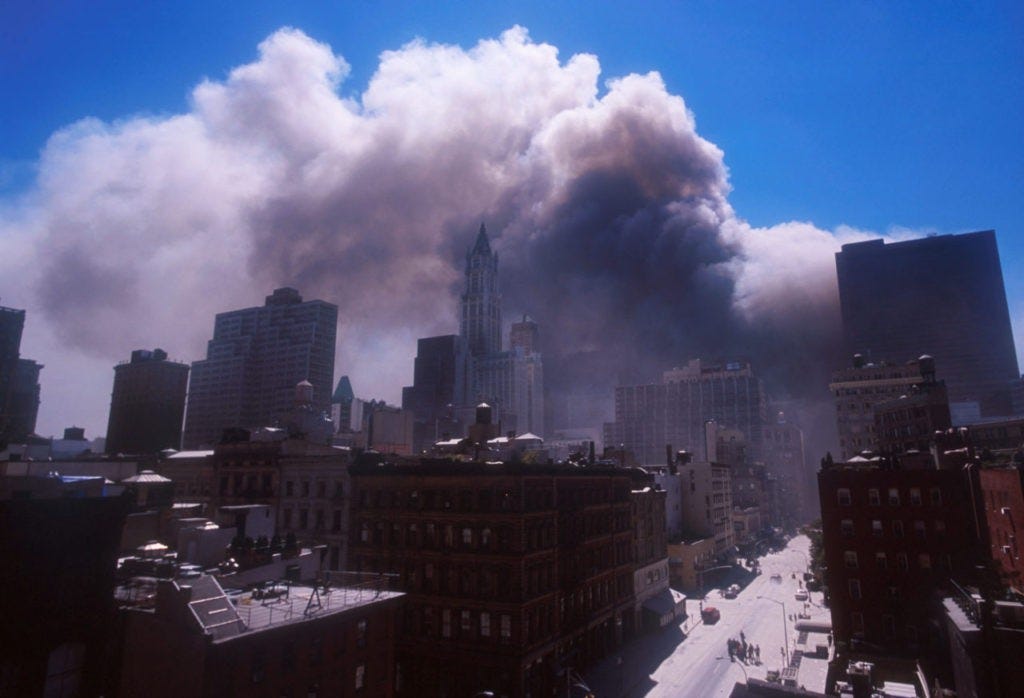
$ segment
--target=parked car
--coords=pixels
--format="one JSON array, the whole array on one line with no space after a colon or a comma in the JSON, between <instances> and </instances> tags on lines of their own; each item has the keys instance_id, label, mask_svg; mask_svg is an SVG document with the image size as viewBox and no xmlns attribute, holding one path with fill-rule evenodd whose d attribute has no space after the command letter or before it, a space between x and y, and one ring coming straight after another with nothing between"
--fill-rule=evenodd
<instances>
[{"instance_id":1,"label":"parked car","mask_svg":"<svg viewBox=\"0 0 1024 698\"><path fill-rule=\"evenodd\" d=\"M809 597L808 593L805 589L800 589L796 591L794 596L795 600L800 601L807 601Z\"/></svg>"},{"instance_id":2,"label":"parked car","mask_svg":"<svg viewBox=\"0 0 1024 698\"><path fill-rule=\"evenodd\" d=\"M701 614L703 622L707 624L713 624L719 621L721 616L720 611L716 608L712 606L703 607Z\"/></svg>"},{"instance_id":3,"label":"parked car","mask_svg":"<svg viewBox=\"0 0 1024 698\"><path fill-rule=\"evenodd\" d=\"M728 599L733 599L737 597L740 591L740 586L733 584L723 591L723 596Z\"/></svg>"}]
</instances>

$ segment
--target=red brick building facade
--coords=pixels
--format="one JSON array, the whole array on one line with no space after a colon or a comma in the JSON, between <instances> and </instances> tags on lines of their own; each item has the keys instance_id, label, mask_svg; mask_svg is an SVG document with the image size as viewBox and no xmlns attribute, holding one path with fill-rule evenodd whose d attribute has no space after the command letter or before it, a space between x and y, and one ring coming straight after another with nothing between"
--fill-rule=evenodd
<instances>
[{"instance_id":1,"label":"red brick building facade","mask_svg":"<svg viewBox=\"0 0 1024 698\"><path fill-rule=\"evenodd\" d=\"M978 470L984 518L988 533L989 554L995 565L1003 586L1024 594L1024 563L1021 559L1024 547L1020 538L1024 533L1024 473L1019 466L982 468Z\"/></svg>"},{"instance_id":2,"label":"red brick building facade","mask_svg":"<svg viewBox=\"0 0 1024 698\"><path fill-rule=\"evenodd\" d=\"M354 502L349 553L356 569L397 574L408 597L399 647L399 695L463 696L489 690L499 696L552 695L565 690L569 669L578 669L619 645L624 634L632 631L634 553L631 520L631 488L636 474L616 468L467 463L429 460L382 465L355 465L351 470Z\"/></svg>"},{"instance_id":3,"label":"red brick building facade","mask_svg":"<svg viewBox=\"0 0 1024 698\"><path fill-rule=\"evenodd\" d=\"M886 469L877 465L836 465L818 473L828 585L834 635L837 642L871 645L898 653L917 650L927 632L928 618L934 593L948 587L949 579L971 569L970 502L964 477L959 471Z\"/></svg>"}]
</instances>

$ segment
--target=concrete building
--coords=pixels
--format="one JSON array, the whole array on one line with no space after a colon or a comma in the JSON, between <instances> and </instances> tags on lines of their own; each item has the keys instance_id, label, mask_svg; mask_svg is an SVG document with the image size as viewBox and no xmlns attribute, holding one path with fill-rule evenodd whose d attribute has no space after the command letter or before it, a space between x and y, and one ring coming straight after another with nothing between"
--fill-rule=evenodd
<instances>
[{"instance_id":1,"label":"concrete building","mask_svg":"<svg viewBox=\"0 0 1024 698\"><path fill-rule=\"evenodd\" d=\"M812 469L807 465L803 431L798 425L789 420L784 412L779 411L764 429L763 458L770 474L774 475L778 484L778 498L783 504L780 508L777 524L789 529L817 518L817 489Z\"/></svg>"},{"instance_id":2,"label":"concrete building","mask_svg":"<svg viewBox=\"0 0 1024 698\"><path fill-rule=\"evenodd\" d=\"M690 461L688 454L680 454L672 465L647 469L654 474L656 484L666 492L666 523L671 539L686 538L712 538L715 543L715 556L724 563L735 557L735 536L732 518L733 505L732 501L731 470L728 466L714 463ZM679 496L678 509L674 500L675 496Z\"/></svg>"},{"instance_id":3,"label":"concrete building","mask_svg":"<svg viewBox=\"0 0 1024 698\"><path fill-rule=\"evenodd\" d=\"M665 525L665 513L666 493L656 486L648 485L631 490L631 517L633 533L633 557L635 570L633 576L634 615L633 627L658 630L685 616L685 596L670 589L669 566ZM653 478L647 477L653 484Z\"/></svg>"},{"instance_id":4,"label":"concrete building","mask_svg":"<svg viewBox=\"0 0 1024 698\"><path fill-rule=\"evenodd\" d=\"M681 448L707 460L716 460L715 455L707 451L706 423L713 420L723 428L738 429L745 436L749 457L756 459L760 457L766 420L766 395L761 380L755 376L749 363L740 361L710 364L695 358L684 367L664 372L661 384L616 387L615 393L615 421L604 425L604 442L606 446L622 447L633 452L643 465L662 463L666 443Z\"/></svg>"},{"instance_id":5,"label":"concrete building","mask_svg":"<svg viewBox=\"0 0 1024 698\"><path fill-rule=\"evenodd\" d=\"M895 399L875 404L875 432L878 453L893 457L914 452L925 453L929 452L936 432L951 428L951 418L946 387L942 381L928 380L913 387L905 394Z\"/></svg>"},{"instance_id":6,"label":"concrete building","mask_svg":"<svg viewBox=\"0 0 1024 698\"><path fill-rule=\"evenodd\" d=\"M902 364L874 363L867 361L863 355L857 354L853 356L852 366L833 372L829 388L835 401L841 460L846 461L864 451L875 451L879 447L875 431L874 409L877 404L898 398L910 391L914 385L922 384L929 378L934 381L935 363L931 357L925 356Z\"/></svg>"},{"instance_id":7,"label":"concrete building","mask_svg":"<svg viewBox=\"0 0 1024 698\"><path fill-rule=\"evenodd\" d=\"M668 543L669 569L671 583L678 589L701 596L707 584L711 579L704 580L704 572L717 566L717 556L715 550L715 538L688 538L672 540Z\"/></svg>"},{"instance_id":8,"label":"concrete building","mask_svg":"<svg viewBox=\"0 0 1024 698\"><path fill-rule=\"evenodd\" d=\"M861 353L871 361L896 361L928 352L934 356L945 380L954 414L958 412L957 404L972 403L978 406L983 416L1009 414L1011 382L1020 379L994 230L958 235L943 235L889 244L880 239L846 245L835 255L845 342L849 354Z\"/></svg>"},{"instance_id":9,"label":"concrete building","mask_svg":"<svg viewBox=\"0 0 1024 698\"><path fill-rule=\"evenodd\" d=\"M507 696L546 695L567 684L567 674L616 649L625 635L634 632L634 541L631 522L631 493L637 473L605 466L575 467L424 460L359 463L351 469L353 489L352 561L359 570L397 574L408 593L406 620L398 654L404 685L430 688L434 695L474 695L484 690Z\"/></svg>"},{"instance_id":10,"label":"concrete building","mask_svg":"<svg viewBox=\"0 0 1024 698\"><path fill-rule=\"evenodd\" d=\"M273 423L292 406L295 385L306 379L313 385L313 405L318 413L330 414L337 324L337 306L321 300L303 301L299 292L291 288L279 288L266 298L264 306L220 313L216 318L213 338L207 345L207 358L193 363L183 442L183 448L211 447L219 441L225 429L236 428L251 429Z\"/></svg>"},{"instance_id":11,"label":"concrete building","mask_svg":"<svg viewBox=\"0 0 1024 698\"><path fill-rule=\"evenodd\" d=\"M188 365L167 360L167 353L160 348L153 350L136 350L131 353L130 361L116 365L106 440L106 447L109 453L129 453L136 454L155 453L168 448L180 447L189 371Z\"/></svg>"},{"instance_id":12,"label":"concrete building","mask_svg":"<svg viewBox=\"0 0 1024 698\"><path fill-rule=\"evenodd\" d=\"M383 453L402 455L414 455L414 413L408 410L380 404L375 406L365 415L364 424L364 447Z\"/></svg>"}]
</instances>

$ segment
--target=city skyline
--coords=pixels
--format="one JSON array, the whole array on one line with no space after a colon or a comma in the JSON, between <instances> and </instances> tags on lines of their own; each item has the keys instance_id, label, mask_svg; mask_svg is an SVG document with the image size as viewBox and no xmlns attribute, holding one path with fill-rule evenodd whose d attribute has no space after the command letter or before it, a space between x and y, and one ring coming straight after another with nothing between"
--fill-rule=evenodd
<instances>
[{"instance_id":1,"label":"city skyline","mask_svg":"<svg viewBox=\"0 0 1024 698\"><path fill-rule=\"evenodd\" d=\"M201 48L200 32L182 37L183 51L146 23L155 18L140 10L109 26L71 11L64 17L15 16L3 24L20 32L0 80L26 109L1 115L10 140L0 153L0 202L6 277L25 281L0 290L3 304L28 310L23 353L44 362L40 433L57 433L74 422L96 437L104 432L113 363L135 346L165 346L173 358L195 360L214 313L250 304L268 288L289 284L329 302L381 275L397 287L359 296L339 328L338 368L370 395L394 402L410 374L416 339L453 326L461 254L481 218L499 235L510 318L545 300L508 287L538 255L570 260L574 245L596 230L655 249L666 234L673 241L665 256L689 273L690 259L722 271L732 288L697 283L703 299L737 317L724 333L722 353L745 354L744 342L774 328L743 334L740 320L765 314L794 298L817 319L828 309L815 295L835 278L831 255L842 243L865 237L844 225L893 237L996 229L1013 321L1021 317L1022 282L1009 272L1020 258L1019 216L1010 185L1020 167L1020 134L1010 129L1019 99L1020 54L1009 42L1022 16L1007 4L947 17L927 8L803 11L797 29L782 31L787 15L749 6L734 16L701 8L677 9L671 28L653 27L655 48L612 39L597 24L614 16L606 7L565 30L558 24L571 9L476 12L453 24L451 10L427 16L408 7L374 19L366 9L332 17L307 8L238 18L217 50ZM370 117L426 96L400 91L419 80L440 90L429 114L463 116L469 129L491 124L493 133L528 139L539 159L563 157L564 169L540 168L524 179L485 141L452 155L451 172L488 162L504 180L454 192L427 207L409 198L407 247L382 233L396 218L373 219L352 202L366 192L330 183L330 170L349 163L330 129L353 126L350 135L381 126ZM592 153L564 150L585 127L614 161L610 170L638 188L638 201L619 203L636 216L660 214L691 185L705 210L715 225L671 227L682 218L673 210L650 235L608 228L597 221L582 235L557 221L567 198L594 199ZM547 80L554 102L526 101L528 123L510 122L488 71L515 57ZM329 282L323 259L288 248L286 242L349 210L366 236L307 241L355 258ZM667 139L674 162L655 161L640 142L608 142L609 125L642 102L667 123L638 122L644 135ZM306 67L315 120L300 121L270 98L279 69ZM77 51L111 38L123 41L124 59L147 50L138 70L150 84L88 54L77 71L60 72ZM283 162L329 190L308 198L287 190L266 198ZM502 198L532 194L543 215L529 217ZM407 130L411 145L433 153L444 140ZM613 291L652 270L640 261L633 273L604 280ZM942 46L953 56L926 68L913 62ZM85 24L73 43L57 48L72 18ZM423 190L398 175L391 197ZM174 27L199 26L197 10L172 18ZM330 156L317 173L306 150L318 147ZM177 147L203 166L185 167L167 154ZM119 86L85 94L68 81ZM568 288L589 299L598 293L574 278ZM458 67L463 95L441 78ZM226 206L193 201L193 192L207 191ZM302 139L296 128L322 128L323 139ZM513 70L502 89L514 95L522 89ZM815 40L800 40L799 27L827 31ZM530 236L538 229L560 244L540 246ZM832 47L824 45L845 24L850 36ZM248 103L265 120L238 121ZM569 187L554 190L541 176L559 175ZM928 113L930 127L918 133L915 113ZM396 296L420 301L395 308L385 301ZM239 159L239 140L261 151ZM680 325L697 325L704 316L681 314ZM654 15L641 14L627 22L635 30ZM716 39L698 38L700 27L716 29ZM823 105L846 88L850 99ZM697 356L673 352L675 365ZM238 203L248 196L261 201L255 208ZM140 269L126 269L124 259L139 259ZM956 116L935 110L948 101ZM583 272L599 274L601 259ZM359 22L366 38L351 36ZM789 50L772 56L777 41ZM173 246L160 240L174 230Z\"/></svg>"}]
</instances>

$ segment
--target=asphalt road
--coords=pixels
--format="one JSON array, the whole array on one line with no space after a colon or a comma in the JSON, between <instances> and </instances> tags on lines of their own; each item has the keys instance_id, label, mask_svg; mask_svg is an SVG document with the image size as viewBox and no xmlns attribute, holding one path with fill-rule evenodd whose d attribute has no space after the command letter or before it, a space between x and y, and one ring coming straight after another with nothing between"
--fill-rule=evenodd
<instances>
[{"instance_id":1,"label":"asphalt road","mask_svg":"<svg viewBox=\"0 0 1024 698\"><path fill-rule=\"evenodd\" d=\"M657 633L644 636L626 645L618 656L610 657L585 674L585 679L598 698L655 696L705 698L729 695L735 683L747 677L765 678L768 669L780 670L784 665L785 637L789 635L789 651L793 652L796 633L789 615L804 611L804 603L794 600L809 553L809 539L799 536L791 540L786 549L760 558L761 573L734 599L726 599L716 590L710 592L704 603L719 608L722 620L712 625L701 624L698 600L687 600L689 619L682 625L669 627ZM739 639L742 631L748 643L760 645L762 663L730 661L726 642L731 638ZM829 611L821 607L821 593L813 593L807 610L812 618L829 618ZM777 572L782 580L774 583L770 577Z\"/></svg>"}]
</instances>

